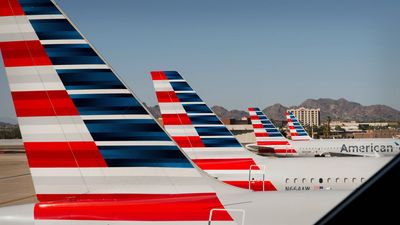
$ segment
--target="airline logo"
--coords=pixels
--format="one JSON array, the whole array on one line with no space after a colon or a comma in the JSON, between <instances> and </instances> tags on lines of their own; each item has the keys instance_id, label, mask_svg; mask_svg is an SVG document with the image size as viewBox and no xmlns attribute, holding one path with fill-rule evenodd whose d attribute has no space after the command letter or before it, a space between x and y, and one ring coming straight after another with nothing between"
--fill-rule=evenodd
<instances>
[{"instance_id":1,"label":"airline logo","mask_svg":"<svg viewBox=\"0 0 400 225\"><path fill-rule=\"evenodd\" d=\"M392 153L394 150L394 146L392 145L376 145L372 143L369 145L349 145L343 144L340 152L345 153L372 153L376 152L381 153Z\"/></svg>"},{"instance_id":2,"label":"airline logo","mask_svg":"<svg viewBox=\"0 0 400 225\"><path fill-rule=\"evenodd\" d=\"M176 142L186 153L197 166L214 177L226 183L242 188L249 189L249 185L251 189L258 191L265 190L276 190L270 182L254 182L249 184L249 173L254 173L261 176L264 172L259 168L249 152L243 148L232 134L183 78L177 71L153 71L151 74L164 124L166 130Z\"/></svg>"},{"instance_id":3,"label":"airline logo","mask_svg":"<svg viewBox=\"0 0 400 225\"><path fill-rule=\"evenodd\" d=\"M288 141L268 118L259 108L248 108L248 109L256 138L257 145L259 146L268 147L272 149L274 154L278 154L285 155L290 154L294 155L297 154L296 150L292 148L292 147Z\"/></svg>"},{"instance_id":4,"label":"airline logo","mask_svg":"<svg viewBox=\"0 0 400 225\"><path fill-rule=\"evenodd\" d=\"M38 200L34 210L35 224L83 224L94 219L96 224L109 224L114 222L135 221L139 224L154 221L150 224L196 224L200 221L207 223L212 208L224 208L214 191L170 138L120 80L80 33L75 28L55 4L49 0L0 0L0 47L25 148ZM234 225L233 220L227 212L221 212L212 219Z\"/></svg>"},{"instance_id":5,"label":"airline logo","mask_svg":"<svg viewBox=\"0 0 400 225\"><path fill-rule=\"evenodd\" d=\"M290 131L292 141L304 141L311 140L311 138L297 119L292 112L288 111L285 114L288 122L288 126Z\"/></svg>"}]
</instances>

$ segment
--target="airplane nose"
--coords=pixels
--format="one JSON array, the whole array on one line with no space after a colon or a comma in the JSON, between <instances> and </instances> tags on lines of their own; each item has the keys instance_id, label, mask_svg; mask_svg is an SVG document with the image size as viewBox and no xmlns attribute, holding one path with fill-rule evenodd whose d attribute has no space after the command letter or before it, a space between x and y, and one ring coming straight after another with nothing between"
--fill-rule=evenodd
<instances>
[{"instance_id":1,"label":"airplane nose","mask_svg":"<svg viewBox=\"0 0 400 225\"><path fill-rule=\"evenodd\" d=\"M34 225L34 204L24 204L26 205L9 206L0 208L0 224L3 225Z\"/></svg>"}]
</instances>

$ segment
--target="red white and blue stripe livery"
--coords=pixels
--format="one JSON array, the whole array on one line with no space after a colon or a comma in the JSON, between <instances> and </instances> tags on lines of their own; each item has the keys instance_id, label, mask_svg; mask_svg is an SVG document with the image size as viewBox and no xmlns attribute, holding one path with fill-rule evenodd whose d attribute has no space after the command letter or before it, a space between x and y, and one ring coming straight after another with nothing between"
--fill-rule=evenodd
<instances>
[{"instance_id":1,"label":"red white and blue stripe livery","mask_svg":"<svg viewBox=\"0 0 400 225\"><path fill-rule=\"evenodd\" d=\"M293 156L297 155L297 151L291 146L289 142L268 118L259 108L248 108L249 113L253 128L256 139L256 145L260 151L264 154L283 156Z\"/></svg>"},{"instance_id":2,"label":"red white and blue stripe livery","mask_svg":"<svg viewBox=\"0 0 400 225\"><path fill-rule=\"evenodd\" d=\"M312 139L306 131L299 121L292 112L288 111L285 113L288 124L289 129L290 131L291 139L294 141L308 141Z\"/></svg>"}]
</instances>

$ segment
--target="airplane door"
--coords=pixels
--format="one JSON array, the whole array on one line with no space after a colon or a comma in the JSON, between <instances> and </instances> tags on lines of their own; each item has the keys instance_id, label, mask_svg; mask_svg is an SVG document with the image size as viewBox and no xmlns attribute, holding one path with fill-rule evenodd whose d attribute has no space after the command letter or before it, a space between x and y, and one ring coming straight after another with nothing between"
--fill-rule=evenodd
<instances>
[{"instance_id":1,"label":"airplane door","mask_svg":"<svg viewBox=\"0 0 400 225\"><path fill-rule=\"evenodd\" d=\"M249 190L258 191L265 191L265 166L263 165L251 165L249 171Z\"/></svg>"}]
</instances>

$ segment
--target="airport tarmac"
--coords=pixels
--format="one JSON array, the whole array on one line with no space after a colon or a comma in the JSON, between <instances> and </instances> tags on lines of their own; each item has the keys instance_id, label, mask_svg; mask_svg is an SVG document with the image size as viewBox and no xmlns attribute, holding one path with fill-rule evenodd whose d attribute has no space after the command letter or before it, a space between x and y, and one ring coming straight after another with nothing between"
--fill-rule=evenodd
<instances>
[{"instance_id":1,"label":"airport tarmac","mask_svg":"<svg viewBox=\"0 0 400 225\"><path fill-rule=\"evenodd\" d=\"M5 206L32 203L37 202L30 173L25 153L22 150L18 153L4 153L2 150L0 153L0 207Z\"/></svg>"}]
</instances>

